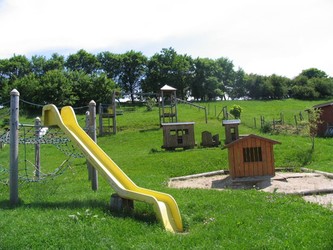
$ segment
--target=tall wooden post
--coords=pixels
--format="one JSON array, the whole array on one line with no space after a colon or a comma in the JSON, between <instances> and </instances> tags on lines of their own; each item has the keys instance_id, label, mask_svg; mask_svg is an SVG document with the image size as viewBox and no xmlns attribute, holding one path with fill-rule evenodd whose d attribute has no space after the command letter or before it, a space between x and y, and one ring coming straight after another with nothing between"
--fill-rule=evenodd
<instances>
[{"instance_id":1,"label":"tall wooden post","mask_svg":"<svg viewBox=\"0 0 333 250\"><path fill-rule=\"evenodd\" d=\"M92 100L89 104L89 116L90 114L89 121L89 136L96 142L97 142L96 129L96 102ZM91 176L92 190L97 190L98 188L98 175L97 170L93 167L91 165Z\"/></svg>"},{"instance_id":2,"label":"tall wooden post","mask_svg":"<svg viewBox=\"0 0 333 250\"><path fill-rule=\"evenodd\" d=\"M90 134L90 112L88 111L86 111L85 116L85 129L88 135ZM88 176L88 180L91 181L91 176L92 168L91 164L87 161L87 168Z\"/></svg>"},{"instance_id":3,"label":"tall wooden post","mask_svg":"<svg viewBox=\"0 0 333 250\"><path fill-rule=\"evenodd\" d=\"M35 176L38 180L40 176L40 145L39 141L41 134L40 135L41 129L41 119L38 117L36 117L35 120L35 136L36 140L35 149Z\"/></svg>"},{"instance_id":4,"label":"tall wooden post","mask_svg":"<svg viewBox=\"0 0 333 250\"><path fill-rule=\"evenodd\" d=\"M99 136L103 136L104 131L103 130L103 107L101 102L99 105Z\"/></svg>"},{"instance_id":5,"label":"tall wooden post","mask_svg":"<svg viewBox=\"0 0 333 250\"><path fill-rule=\"evenodd\" d=\"M116 91L113 91L112 98L112 104L113 120L113 132L115 135L117 131L116 122L117 124L116 120L117 118L116 109L116 101L115 97L116 95Z\"/></svg>"},{"instance_id":6,"label":"tall wooden post","mask_svg":"<svg viewBox=\"0 0 333 250\"><path fill-rule=\"evenodd\" d=\"M10 106L10 178L9 182L10 194L10 205L17 205L19 201L18 188L18 152L19 140L18 136L19 122L19 92L15 89L13 89L10 94L11 95Z\"/></svg>"}]
</instances>

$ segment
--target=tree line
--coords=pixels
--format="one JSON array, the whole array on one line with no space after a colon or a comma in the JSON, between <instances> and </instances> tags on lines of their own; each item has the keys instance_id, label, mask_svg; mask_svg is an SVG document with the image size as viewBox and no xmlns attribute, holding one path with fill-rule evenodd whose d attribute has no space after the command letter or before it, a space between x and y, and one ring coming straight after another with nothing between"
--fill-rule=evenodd
<instances>
[{"instance_id":1,"label":"tree line","mask_svg":"<svg viewBox=\"0 0 333 250\"><path fill-rule=\"evenodd\" d=\"M202 101L230 98L235 99L281 99L286 98L309 99L327 98L333 96L333 78L329 76L323 71L315 68L305 69L296 77L292 79L277 75L265 76L254 74L248 74L240 68L236 69L231 60L223 57L217 59L203 58L194 58L185 54L179 54L172 48L165 48L149 58L139 52L131 50L123 54L117 54L107 51L96 54L92 54L82 49L77 52L66 57L55 53L48 58L44 56L33 56L29 59L23 55L15 55L8 59L0 59L0 102L8 102L10 91L15 88L20 92L21 98L42 105L50 103L60 106L68 105L77 106L85 106L92 99L99 103L110 103L112 94L116 90L129 96L132 102L139 97L160 93L160 88L166 84L177 88L177 95L183 99L190 97Z\"/></svg>"}]
</instances>

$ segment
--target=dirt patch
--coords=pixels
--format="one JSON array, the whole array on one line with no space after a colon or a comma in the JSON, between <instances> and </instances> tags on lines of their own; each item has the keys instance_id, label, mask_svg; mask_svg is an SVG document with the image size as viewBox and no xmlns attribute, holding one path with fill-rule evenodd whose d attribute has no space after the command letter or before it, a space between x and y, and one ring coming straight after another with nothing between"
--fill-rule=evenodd
<instances>
[{"instance_id":1,"label":"dirt patch","mask_svg":"<svg viewBox=\"0 0 333 250\"><path fill-rule=\"evenodd\" d=\"M291 173L277 172L275 176L257 185L257 182L251 182L234 183L229 176L222 171L217 171L190 176L186 176L170 179L169 183L169 187L178 188L190 188L213 189L222 190L228 188L255 188L267 192L272 192L302 195L305 200L323 205L333 210L333 175L321 172L317 173Z\"/></svg>"}]
</instances>

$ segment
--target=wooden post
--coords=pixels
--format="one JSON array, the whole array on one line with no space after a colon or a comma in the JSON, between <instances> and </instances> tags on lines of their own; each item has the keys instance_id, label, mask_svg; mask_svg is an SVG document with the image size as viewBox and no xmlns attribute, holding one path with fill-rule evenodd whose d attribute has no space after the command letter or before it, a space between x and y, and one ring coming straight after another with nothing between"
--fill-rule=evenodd
<instances>
[{"instance_id":1,"label":"wooden post","mask_svg":"<svg viewBox=\"0 0 333 250\"><path fill-rule=\"evenodd\" d=\"M86 111L85 116L85 124L86 132L87 132L89 136L90 134L90 112L88 111ZM88 178L89 182L92 178L91 175L92 177L92 167L88 161L87 162L87 166Z\"/></svg>"},{"instance_id":2,"label":"wooden post","mask_svg":"<svg viewBox=\"0 0 333 250\"><path fill-rule=\"evenodd\" d=\"M10 112L10 177L9 181L10 197L10 205L17 205L19 201L18 190L18 152L19 140L18 136L19 124L19 92L15 89L13 89L10 94L11 95Z\"/></svg>"},{"instance_id":3,"label":"wooden post","mask_svg":"<svg viewBox=\"0 0 333 250\"><path fill-rule=\"evenodd\" d=\"M99 136L103 136L103 116L102 118L103 114L103 107L101 102L99 105Z\"/></svg>"},{"instance_id":4,"label":"wooden post","mask_svg":"<svg viewBox=\"0 0 333 250\"><path fill-rule=\"evenodd\" d=\"M89 104L89 116L90 114L89 121L89 136L96 142L97 142L96 131L96 102L92 100ZM97 170L93 167L92 166L91 176L92 186L92 190L94 190L94 191L98 189L98 175Z\"/></svg>"},{"instance_id":5,"label":"wooden post","mask_svg":"<svg viewBox=\"0 0 333 250\"><path fill-rule=\"evenodd\" d=\"M116 110L116 102L115 97L116 93L117 92L113 91L112 97L112 101L113 117L113 132L115 135L117 131L116 124L116 115L117 117Z\"/></svg>"},{"instance_id":6,"label":"wooden post","mask_svg":"<svg viewBox=\"0 0 333 250\"><path fill-rule=\"evenodd\" d=\"M41 119L38 117L36 117L35 120L35 136L36 140L35 149L35 176L38 180L40 177L40 145L39 141L41 134L40 135L41 127Z\"/></svg>"}]
</instances>

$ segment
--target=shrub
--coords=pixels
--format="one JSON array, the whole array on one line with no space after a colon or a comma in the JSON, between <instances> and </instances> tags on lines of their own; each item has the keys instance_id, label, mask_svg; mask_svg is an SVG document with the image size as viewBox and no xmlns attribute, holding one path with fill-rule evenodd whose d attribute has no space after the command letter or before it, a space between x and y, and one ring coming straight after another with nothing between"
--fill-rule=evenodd
<instances>
[{"instance_id":1,"label":"shrub","mask_svg":"<svg viewBox=\"0 0 333 250\"><path fill-rule=\"evenodd\" d=\"M241 115L242 109L239 105L233 105L230 110L230 114L231 114L233 115L235 119L239 119Z\"/></svg>"}]
</instances>

